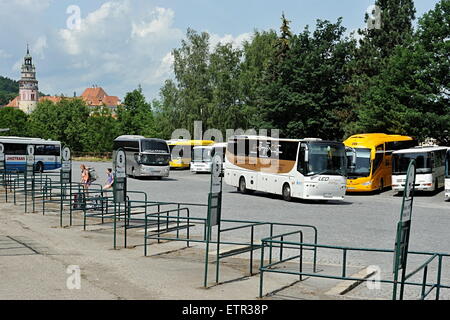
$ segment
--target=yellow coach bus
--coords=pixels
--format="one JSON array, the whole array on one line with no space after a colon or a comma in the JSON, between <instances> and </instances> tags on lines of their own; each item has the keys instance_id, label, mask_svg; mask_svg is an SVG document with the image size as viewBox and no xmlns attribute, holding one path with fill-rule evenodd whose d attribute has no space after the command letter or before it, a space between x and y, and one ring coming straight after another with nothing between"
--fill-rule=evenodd
<instances>
[{"instance_id":1,"label":"yellow coach bus","mask_svg":"<svg viewBox=\"0 0 450 320\"><path fill-rule=\"evenodd\" d=\"M170 168L189 168L191 161L193 153L193 148L196 146L206 146L214 144L214 141L210 140L168 140L167 143L170 149L171 155Z\"/></svg>"},{"instance_id":2,"label":"yellow coach bus","mask_svg":"<svg viewBox=\"0 0 450 320\"><path fill-rule=\"evenodd\" d=\"M380 133L371 133L369 134L358 134L350 137L344 141L345 146L354 150L353 156L356 156L356 161L353 161L353 166L348 168L347 191L352 192L362 192L381 191L386 187L390 187L392 182L392 151L411 148L418 145L418 141L411 137L398 135L391 135Z\"/></svg>"}]
</instances>

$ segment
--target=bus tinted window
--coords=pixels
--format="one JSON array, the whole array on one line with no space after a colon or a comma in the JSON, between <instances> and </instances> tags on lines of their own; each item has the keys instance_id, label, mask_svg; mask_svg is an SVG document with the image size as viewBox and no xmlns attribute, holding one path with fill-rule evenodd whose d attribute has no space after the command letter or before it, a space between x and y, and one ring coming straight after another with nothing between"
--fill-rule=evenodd
<instances>
[{"instance_id":1,"label":"bus tinted window","mask_svg":"<svg viewBox=\"0 0 450 320\"><path fill-rule=\"evenodd\" d=\"M393 173L398 174L406 174L409 164L412 159L415 159L416 163L416 171L419 175L419 173L431 173L432 170L431 165L431 153L412 153L406 154L401 153L399 154L394 154L393 159Z\"/></svg>"},{"instance_id":2,"label":"bus tinted window","mask_svg":"<svg viewBox=\"0 0 450 320\"><path fill-rule=\"evenodd\" d=\"M282 160L288 160L295 161L297 155L298 143L299 142L281 142L280 147L279 159Z\"/></svg>"},{"instance_id":3,"label":"bus tinted window","mask_svg":"<svg viewBox=\"0 0 450 320\"><path fill-rule=\"evenodd\" d=\"M4 153L10 155L26 155L27 153L27 145L25 144L7 143L5 143L4 146Z\"/></svg>"},{"instance_id":4,"label":"bus tinted window","mask_svg":"<svg viewBox=\"0 0 450 320\"><path fill-rule=\"evenodd\" d=\"M60 156L60 150L59 146L53 145L35 145L35 155L45 155Z\"/></svg>"},{"instance_id":5,"label":"bus tinted window","mask_svg":"<svg viewBox=\"0 0 450 320\"><path fill-rule=\"evenodd\" d=\"M412 148L419 145L417 140L407 140L405 141L398 141L386 142L386 150L394 151L397 150L407 149Z\"/></svg>"},{"instance_id":6,"label":"bus tinted window","mask_svg":"<svg viewBox=\"0 0 450 320\"><path fill-rule=\"evenodd\" d=\"M133 141L121 140L117 140L119 141L114 141L113 147L115 151L116 149L122 148L128 151L132 151L139 152L139 141Z\"/></svg>"},{"instance_id":7,"label":"bus tinted window","mask_svg":"<svg viewBox=\"0 0 450 320\"><path fill-rule=\"evenodd\" d=\"M167 144L165 141L151 140L141 140L141 147L142 151L156 152L156 153L160 152L161 153L167 153L169 152Z\"/></svg>"}]
</instances>

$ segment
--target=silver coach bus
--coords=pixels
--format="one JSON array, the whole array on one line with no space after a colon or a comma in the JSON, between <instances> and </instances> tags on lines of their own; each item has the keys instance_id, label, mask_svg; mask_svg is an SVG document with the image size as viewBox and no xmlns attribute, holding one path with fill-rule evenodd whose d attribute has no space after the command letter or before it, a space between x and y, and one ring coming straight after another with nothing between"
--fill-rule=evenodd
<instances>
[{"instance_id":1,"label":"silver coach bus","mask_svg":"<svg viewBox=\"0 0 450 320\"><path fill-rule=\"evenodd\" d=\"M126 155L126 174L133 177L151 176L160 179L163 177L168 177L170 169L169 165L170 157L170 150L165 140L153 138L145 138L144 136L134 135L123 135L115 138L113 147L114 151L113 157L115 157L115 152L120 148L124 150Z\"/></svg>"}]
</instances>

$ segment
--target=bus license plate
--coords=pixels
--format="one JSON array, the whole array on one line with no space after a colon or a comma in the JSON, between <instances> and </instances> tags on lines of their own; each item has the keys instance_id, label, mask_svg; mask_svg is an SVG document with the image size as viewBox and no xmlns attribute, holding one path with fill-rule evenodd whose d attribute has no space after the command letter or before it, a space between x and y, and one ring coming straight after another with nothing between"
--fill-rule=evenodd
<instances>
[{"instance_id":1,"label":"bus license plate","mask_svg":"<svg viewBox=\"0 0 450 320\"><path fill-rule=\"evenodd\" d=\"M331 193L326 193L322 195L326 198L332 198L333 197Z\"/></svg>"}]
</instances>

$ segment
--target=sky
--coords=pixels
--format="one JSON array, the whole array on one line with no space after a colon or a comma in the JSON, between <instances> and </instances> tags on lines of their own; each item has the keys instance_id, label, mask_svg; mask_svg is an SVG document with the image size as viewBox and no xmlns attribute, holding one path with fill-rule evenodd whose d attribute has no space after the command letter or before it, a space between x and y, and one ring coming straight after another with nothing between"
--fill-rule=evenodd
<instances>
[{"instance_id":1,"label":"sky","mask_svg":"<svg viewBox=\"0 0 450 320\"><path fill-rule=\"evenodd\" d=\"M188 28L209 32L212 46L220 42L230 42L239 48L245 40L250 40L254 30L279 30L282 11L291 22L291 28L294 33L299 33L308 25L313 28L317 19L328 20L334 22L341 16L348 32L365 27L364 16L369 7L374 4L374 0L184 0L0 0L0 75L16 80L20 79L20 69L28 42L36 69L40 91L47 94L72 96L81 94L85 88L97 85L103 87L107 93L123 99L126 93L135 89L140 85L148 101L159 97L159 90L167 79L173 79L171 50L180 46ZM415 0L417 17L432 9L439 0Z\"/></svg>"}]
</instances>

